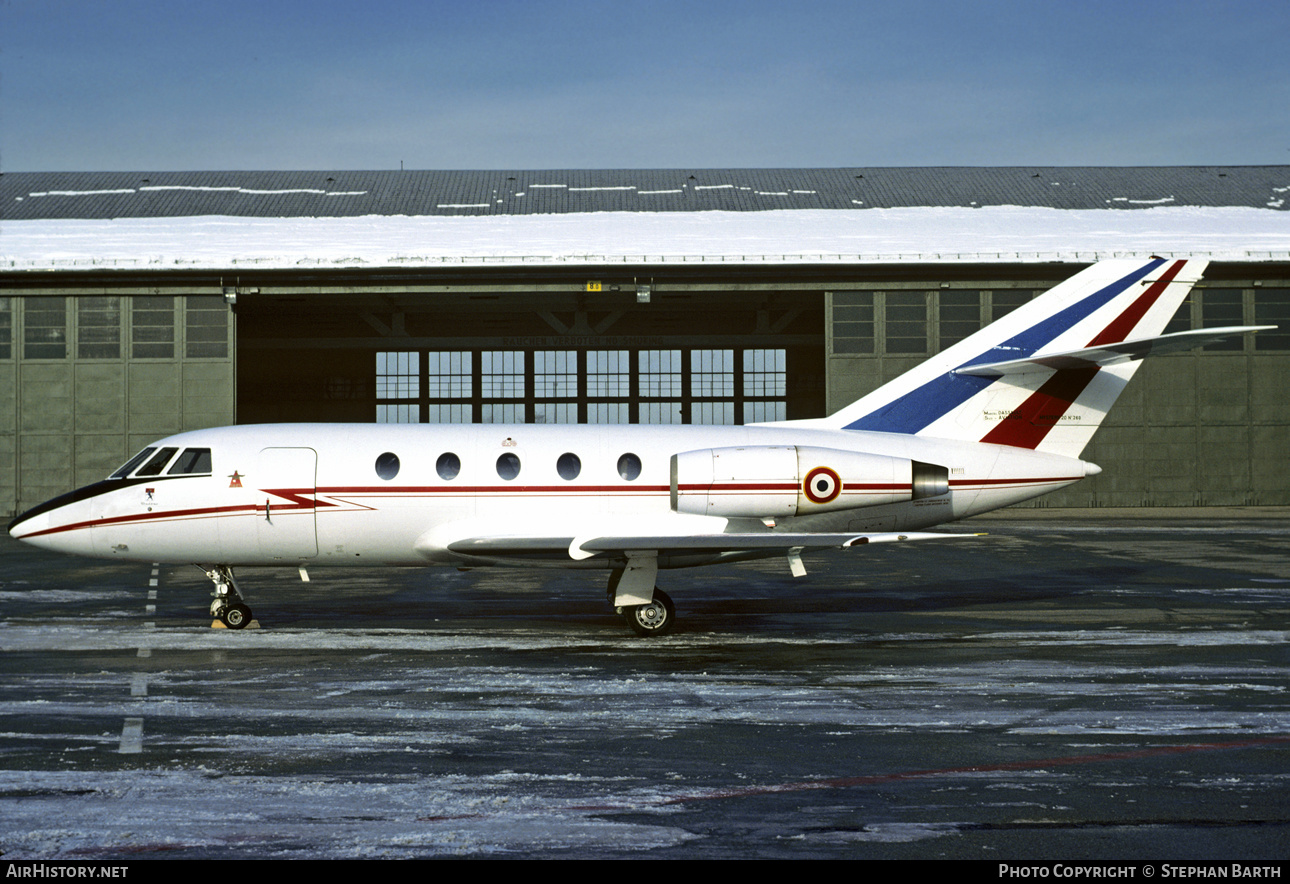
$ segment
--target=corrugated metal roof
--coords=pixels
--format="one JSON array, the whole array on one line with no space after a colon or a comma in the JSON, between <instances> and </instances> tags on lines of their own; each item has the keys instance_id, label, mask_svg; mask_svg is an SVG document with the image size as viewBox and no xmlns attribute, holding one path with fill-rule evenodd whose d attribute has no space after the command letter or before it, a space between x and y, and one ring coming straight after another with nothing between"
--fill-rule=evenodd
<instances>
[{"instance_id":1,"label":"corrugated metal roof","mask_svg":"<svg viewBox=\"0 0 1290 884\"><path fill-rule=\"evenodd\" d=\"M1201 167L1040 167L489 171L341 171L94 173L5 173L0 176L0 220L150 218L220 215L252 217L349 217L371 215L515 215L595 212L754 211L773 209L855 209L938 206L1029 206L1065 209L1133 209L1161 205L1289 209L1290 166Z\"/></svg>"}]
</instances>

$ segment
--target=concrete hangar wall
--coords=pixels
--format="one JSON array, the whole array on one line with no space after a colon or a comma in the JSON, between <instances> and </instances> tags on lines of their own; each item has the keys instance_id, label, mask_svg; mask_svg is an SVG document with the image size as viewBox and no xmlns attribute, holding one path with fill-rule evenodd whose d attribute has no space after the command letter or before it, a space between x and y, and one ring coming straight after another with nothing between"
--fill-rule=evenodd
<instances>
[{"instance_id":1,"label":"concrete hangar wall","mask_svg":"<svg viewBox=\"0 0 1290 884\"><path fill-rule=\"evenodd\" d=\"M1214 263L1169 330L1228 324L1290 324L1290 236L1277 197L1290 182L1290 168L1220 169L709 170L701 172L9 174L1 176L0 305L0 509L16 512L72 487L100 479L145 444L170 433L212 425L272 421L729 422L820 416L832 412L1103 256L1159 252L1162 223L1171 253L1209 256ZM1147 362L1085 455L1105 468L1101 475L1038 502L1048 506L1290 504L1290 407L1280 389L1290 372L1290 335L1283 330ZM1133 211L1166 199L1210 211L1202 220ZM988 253L963 219L1012 225ZM1074 222L1097 211L1096 230L1114 221L1114 249ZM1058 247L1031 248L1070 221Z\"/></svg>"}]
</instances>

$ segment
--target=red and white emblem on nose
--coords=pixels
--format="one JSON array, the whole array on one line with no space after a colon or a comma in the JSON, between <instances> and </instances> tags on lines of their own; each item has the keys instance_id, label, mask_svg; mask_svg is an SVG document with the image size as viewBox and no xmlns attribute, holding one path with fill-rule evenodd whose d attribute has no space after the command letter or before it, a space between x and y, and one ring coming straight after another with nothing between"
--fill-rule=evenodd
<instances>
[{"instance_id":1,"label":"red and white emblem on nose","mask_svg":"<svg viewBox=\"0 0 1290 884\"><path fill-rule=\"evenodd\" d=\"M818 467L811 470L805 478L803 485L803 491L808 500L817 504L824 504L832 501L838 497L842 488L842 481L836 472L826 467Z\"/></svg>"}]
</instances>

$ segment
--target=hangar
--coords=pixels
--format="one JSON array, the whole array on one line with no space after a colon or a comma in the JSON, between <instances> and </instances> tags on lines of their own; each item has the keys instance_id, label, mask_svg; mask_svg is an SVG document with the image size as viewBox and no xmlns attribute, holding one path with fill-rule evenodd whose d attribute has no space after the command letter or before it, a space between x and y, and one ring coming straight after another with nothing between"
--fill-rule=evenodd
<instances>
[{"instance_id":1,"label":"hangar","mask_svg":"<svg viewBox=\"0 0 1290 884\"><path fill-rule=\"evenodd\" d=\"M1147 362L1086 454L1104 473L1035 503L1042 506L1290 505L1290 408L1280 387L1290 372L1290 167L1280 167L619 170L404 172L6 173L0 179L0 509L15 513L75 486L97 481L148 442L170 433L212 425L274 421L728 423L821 416L830 413L1100 258L1154 254L1210 258L1211 267L1168 331L1217 325L1280 325L1281 329Z\"/></svg>"}]
</instances>

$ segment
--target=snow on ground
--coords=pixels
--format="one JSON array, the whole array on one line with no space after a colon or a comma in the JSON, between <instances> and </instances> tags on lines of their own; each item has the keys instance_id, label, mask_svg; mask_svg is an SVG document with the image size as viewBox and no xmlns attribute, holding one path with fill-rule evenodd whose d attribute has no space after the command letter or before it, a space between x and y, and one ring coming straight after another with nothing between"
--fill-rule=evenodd
<instances>
[{"instance_id":1,"label":"snow on ground","mask_svg":"<svg viewBox=\"0 0 1290 884\"><path fill-rule=\"evenodd\" d=\"M469 217L252 218L220 216L139 219L7 221L0 230L0 268L11 270L77 269L86 267L216 269L236 268L469 266L474 265L728 262L732 263L1086 261L1119 256L1174 255L1226 260L1290 260L1290 213L1255 208L1158 206L1146 209L1070 210L1005 206L980 208L938 207L857 210L781 210L761 212L627 212Z\"/></svg>"}]
</instances>

